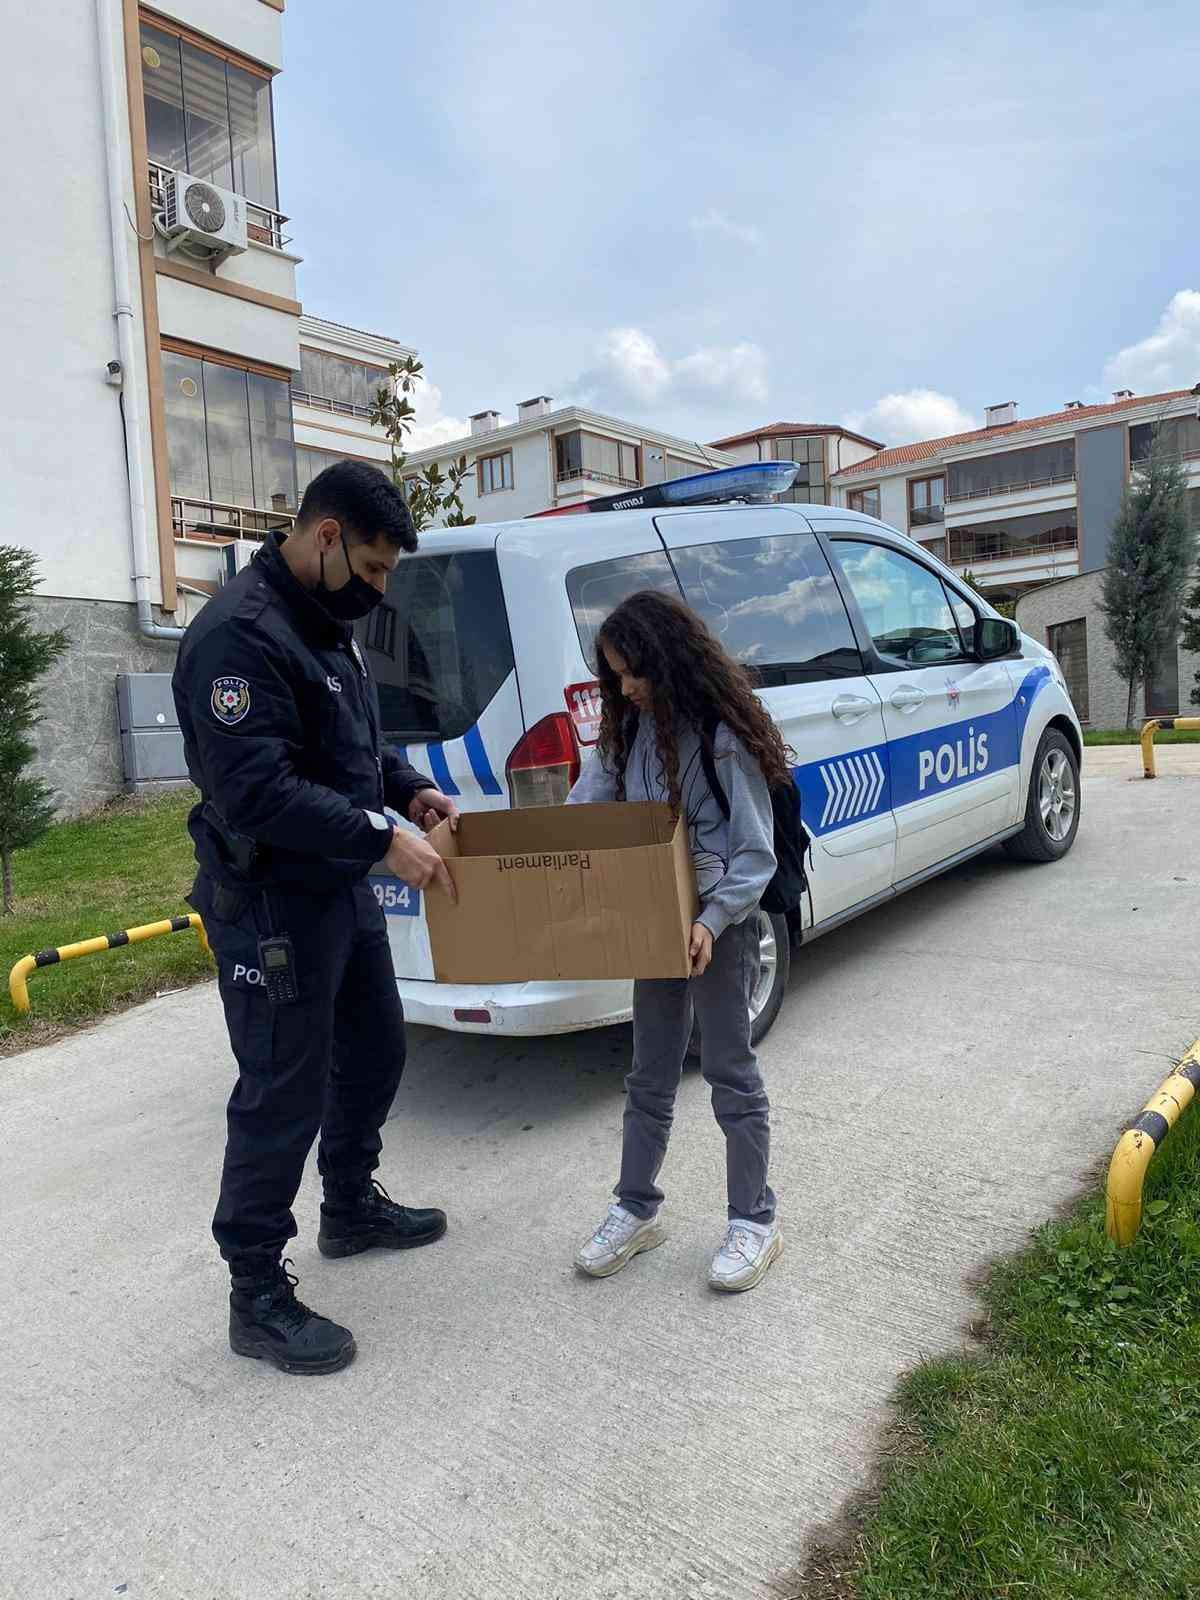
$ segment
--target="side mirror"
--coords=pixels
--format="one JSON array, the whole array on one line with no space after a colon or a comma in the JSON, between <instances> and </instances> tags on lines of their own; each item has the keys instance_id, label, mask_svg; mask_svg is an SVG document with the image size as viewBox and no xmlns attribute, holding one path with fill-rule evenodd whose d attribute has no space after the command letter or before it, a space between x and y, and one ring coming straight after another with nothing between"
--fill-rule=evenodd
<instances>
[{"instance_id":1,"label":"side mirror","mask_svg":"<svg viewBox=\"0 0 1200 1600\"><path fill-rule=\"evenodd\" d=\"M1020 646L1020 631L1015 622L1008 619L979 616L976 621L974 631L973 652L977 660L986 661L1004 658L1018 651Z\"/></svg>"}]
</instances>

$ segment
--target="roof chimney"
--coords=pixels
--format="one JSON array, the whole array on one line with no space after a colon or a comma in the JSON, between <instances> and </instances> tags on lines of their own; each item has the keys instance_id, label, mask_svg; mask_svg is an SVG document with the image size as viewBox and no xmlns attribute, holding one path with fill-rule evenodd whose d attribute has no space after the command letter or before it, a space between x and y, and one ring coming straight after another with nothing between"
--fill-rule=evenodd
<instances>
[{"instance_id":1,"label":"roof chimney","mask_svg":"<svg viewBox=\"0 0 1200 1600\"><path fill-rule=\"evenodd\" d=\"M1134 398L1134 392L1130 389L1121 389L1113 392L1113 401L1117 402Z\"/></svg>"},{"instance_id":2,"label":"roof chimney","mask_svg":"<svg viewBox=\"0 0 1200 1600\"><path fill-rule=\"evenodd\" d=\"M523 422L549 414L552 408L552 397L545 395L540 395L518 403L517 409L519 421Z\"/></svg>"},{"instance_id":3,"label":"roof chimney","mask_svg":"<svg viewBox=\"0 0 1200 1600\"><path fill-rule=\"evenodd\" d=\"M1065 403L1064 409L1068 411L1074 411L1084 409L1083 402L1079 400L1070 400Z\"/></svg>"},{"instance_id":4,"label":"roof chimney","mask_svg":"<svg viewBox=\"0 0 1200 1600\"><path fill-rule=\"evenodd\" d=\"M500 414L494 410L487 410L474 414L470 418L472 436L484 435L496 431L500 425Z\"/></svg>"},{"instance_id":5,"label":"roof chimney","mask_svg":"<svg viewBox=\"0 0 1200 1600\"><path fill-rule=\"evenodd\" d=\"M1017 420L1017 401L1011 401L989 406L985 408L985 428L991 428L1011 424Z\"/></svg>"}]
</instances>

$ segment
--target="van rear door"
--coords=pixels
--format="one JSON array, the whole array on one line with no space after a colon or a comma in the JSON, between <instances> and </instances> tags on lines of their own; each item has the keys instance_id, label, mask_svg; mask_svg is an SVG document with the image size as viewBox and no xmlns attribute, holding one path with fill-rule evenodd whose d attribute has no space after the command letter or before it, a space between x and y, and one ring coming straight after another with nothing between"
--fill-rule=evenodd
<instances>
[{"instance_id":1,"label":"van rear door","mask_svg":"<svg viewBox=\"0 0 1200 1600\"><path fill-rule=\"evenodd\" d=\"M504 762L523 729L508 616L493 542L470 549L437 549L442 537L434 533L418 555L403 558L390 579L385 600L354 630L377 681L384 738L466 812L508 807ZM433 970L420 892L410 890L390 875L374 874L371 884L387 916L395 976L433 979Z\"/></svg>"}]
</instances>

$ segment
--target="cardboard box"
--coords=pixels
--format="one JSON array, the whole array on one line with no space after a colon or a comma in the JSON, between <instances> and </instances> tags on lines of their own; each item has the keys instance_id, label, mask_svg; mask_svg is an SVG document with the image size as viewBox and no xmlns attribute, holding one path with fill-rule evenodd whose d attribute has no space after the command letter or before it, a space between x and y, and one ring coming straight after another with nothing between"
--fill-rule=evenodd
<instances>
[{"instance_id":1,"label":"cardboard box","mask_svg":"<svg viewBox=\"0 0 1200 1600\"><path fill-rule=\"evenodd\" d=\"M676 978L688 976L690 929L699 907L686 823L674 821L666 804L616 803L463 814L456 834L442 822L428 837L447 862L459 896L457 906L434 886L424 897L435 975L443 982L481 983L563 979Z\"/></svg>"}]
</instances>

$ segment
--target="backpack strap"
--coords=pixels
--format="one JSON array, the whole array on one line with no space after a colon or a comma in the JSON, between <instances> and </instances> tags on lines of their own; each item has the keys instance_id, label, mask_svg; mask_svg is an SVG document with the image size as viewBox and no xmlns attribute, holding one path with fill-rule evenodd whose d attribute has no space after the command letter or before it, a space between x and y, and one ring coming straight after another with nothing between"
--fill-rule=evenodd
<instances>
[{"instance_id":1,"label":"backpack strap","mask_svg":"<svg viewBox=\"0 0 1200 1600\"><path fill-rule=\"evenodd\" d=\"M716 770L715 747L715 737L718 724L715 719L708 719L700 730L700 751L703 767L709 788L727 822L730 820L731 810L727 795Z\"/></svg>"}]
</instances>

